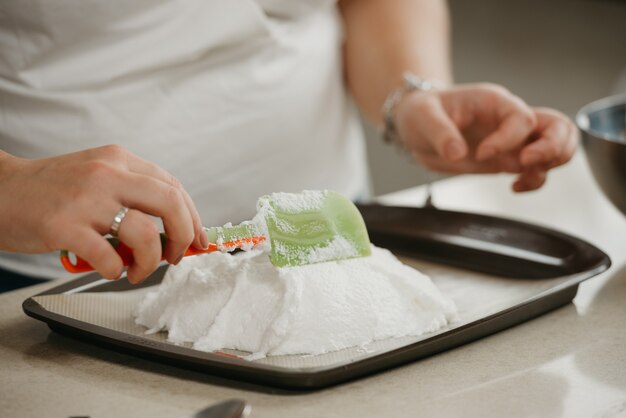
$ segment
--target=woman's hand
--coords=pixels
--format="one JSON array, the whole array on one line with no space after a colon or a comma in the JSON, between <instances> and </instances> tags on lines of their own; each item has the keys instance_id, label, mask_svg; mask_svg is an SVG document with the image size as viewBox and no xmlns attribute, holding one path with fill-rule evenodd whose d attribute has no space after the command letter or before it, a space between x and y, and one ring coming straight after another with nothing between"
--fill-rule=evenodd
<instances>
[{"instance_id":1,"label":"woman's hand","mask_svg":"<svg viewBox=\"0 0 626 418\"><path fill-rule=\"evenodd\" d=\"M157 268L161 257L161 247L158 228L149 215L160 217L163 221L168 238L165 257L169 263L177 264L190 244L205 249L209 242L202 228L200 217L189 196L177 179L155 164L145 161L119 146L111 145L47 159L27 160L0 153L0 194L2 201L0 208L0 250L35 253L66 249L76 254L88 262L106 278L115 279L122 275L122 260L103 236L108 232L115 215L122 206L130 208L119 229L119 239L133 249L134 261L128 268L127 276L130 282L139 283Z\"/></svg>"},{"instance_id":2,"label":"woman's hand","mask_svg":"<svg viewBox=\"0 0 626 418\"><path fill-rule=\"evenodd\" d=\"M577 142L577 130L566 116L553 110L542 108L530 108L523 101L500 86L488 84L463 85L442 91L414 92L406 95L396 106L395 122L404 147L423 165L431 170L452 173L486 173L507 172L520 174L512 187L517 192L533 190L543 186L548 170L569 161L575 151Z\"/></svg>"}]
</instances>

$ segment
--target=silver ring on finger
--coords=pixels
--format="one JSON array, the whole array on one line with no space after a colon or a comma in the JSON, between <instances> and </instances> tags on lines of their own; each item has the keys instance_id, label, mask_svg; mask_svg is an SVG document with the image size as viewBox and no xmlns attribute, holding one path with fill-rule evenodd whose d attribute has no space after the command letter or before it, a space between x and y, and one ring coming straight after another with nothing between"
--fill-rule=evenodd
<instances>
[{"instance_id":1,"label":"silver ring on finger","mask_svg":"<svg viewBox=\"0 0 626 418\"><path fill-rule=\"evenodd\" d=\"M114 237L118 237L120 227L123 220L129 210L129 208L123 206L119 210L114 217L110 227L109 233Z\"/></svg>"}]
</instances>

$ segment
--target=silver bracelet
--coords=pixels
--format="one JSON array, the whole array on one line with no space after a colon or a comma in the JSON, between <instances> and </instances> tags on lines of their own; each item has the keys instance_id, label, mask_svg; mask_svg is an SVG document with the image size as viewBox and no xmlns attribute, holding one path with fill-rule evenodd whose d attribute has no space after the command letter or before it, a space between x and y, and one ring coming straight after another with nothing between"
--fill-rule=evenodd
<instances>
[{"instance_id":1,"label":"silver bracelet","mask_svg":"<svg viewBox=\"0 0 626 418\"><path fill-rule=\"evenodd\" d=\"M386 143L403 145L402 139L400 138L396 128L394 119L395 113L395 108L402 98L407 94L414 91L423 91L425 92L441 88L440 83L423 79L409 72L403 74L404 85L395 89L388 95L382 107L383 115L382 137Z\"/></svg>"}]
</instances>

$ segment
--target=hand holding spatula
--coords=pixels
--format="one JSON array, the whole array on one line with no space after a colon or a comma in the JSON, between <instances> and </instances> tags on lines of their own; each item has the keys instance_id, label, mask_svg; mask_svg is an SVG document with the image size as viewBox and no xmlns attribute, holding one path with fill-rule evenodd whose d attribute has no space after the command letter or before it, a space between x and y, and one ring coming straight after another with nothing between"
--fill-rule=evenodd
<instances>
[{"instance_id":1,"label":"hand holding spatula","mask_svg":"<svg viewBox=\"0 0 626 418\"><path fill-rule=\"evenodd\" d=\"M229 252L239 249L268 248L271 263L279 267L294 266L359 257L370 255L370 243L364 221L356 206L349 200L336 192L326 191L305 191L300 193L276 193L261 197L257 203L258 214L253 219L234 226L228 225L206 229L210 243L207 249L201 250L191 247L185 252L185 256L194 255L216 251ZM90 271L94 269L78 256L73 264L68 251L62 250L61 261L66 270L74 273ZM107 238L127 267L133 260L132 249L115 238ZM162 255L168 242L165 234L161 234Z\"/></svg>"}]
</instances>

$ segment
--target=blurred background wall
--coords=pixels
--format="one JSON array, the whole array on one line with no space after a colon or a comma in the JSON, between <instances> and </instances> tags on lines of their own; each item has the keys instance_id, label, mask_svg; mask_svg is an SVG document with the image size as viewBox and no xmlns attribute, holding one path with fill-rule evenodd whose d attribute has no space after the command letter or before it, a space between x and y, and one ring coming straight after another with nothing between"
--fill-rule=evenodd
<instances>
[{"instance_id":1,"label":"blurred background wall","mask_svg":"<svg viewBox=\"0 0 626 418\"><path fill-rule=\"evenodd\" d=\"M531 104L554 107L573 117L579 108L589 102L618 91L626 92L626 0L449 0L453 30L453 64L456 82L488 81L502 84ZM383 144L374 128L366 126L369 158L374 194L378 195L424 183L440 176L427 173L396 150Z\"/></svg>"}]
</instances>

